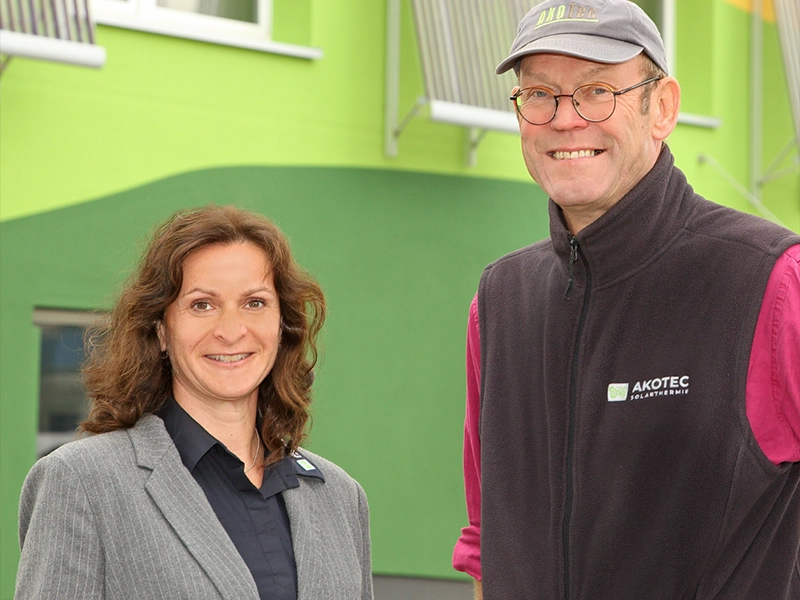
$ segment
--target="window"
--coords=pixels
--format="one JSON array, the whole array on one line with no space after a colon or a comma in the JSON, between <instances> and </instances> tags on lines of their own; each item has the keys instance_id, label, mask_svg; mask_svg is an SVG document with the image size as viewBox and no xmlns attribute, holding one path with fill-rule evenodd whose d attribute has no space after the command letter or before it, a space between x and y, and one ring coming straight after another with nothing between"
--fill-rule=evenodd
<instances>
[{"instance_id":1,"label":"window","mask_svg":"<svg viewBox=\"0 0 800 600\"><path fill-rule=\"evenodd\" d=\"M88 414L89 403L81 379L81 368L84 358L84 335L86 328L98 317L97 313L42 309L37 309L34 314L34 322L41 330L39 421L37 441L37 456L41 457L63 444L75 439L77 426Z\"/></svg>"},{"instance_id":2,"label":"window","mask_svg":"<svg viewBox=\"0 0 800 600\"><path fill-rule=\"evenodd\" d=\"M275 40L273 24L273 16L276 8L284 10L287 0L92 0L93 14L97 23L214 43L311 59L321 58L322 50L304 45L309 43L309 39L294 39L289 42ZM296 0L283 12L291 11L292 17L300 22L310 21L310 0Z\"/></svg>"},{"instance_id":3,"label":"window","mask_svg":"<svg viewBox=\"0 0 800 600\"><path fill-rule=\"evenodd\" d=\"M156 0L156 6L196 14L200 14L256 24L260 22L258 12L259 8L263 8L263 3L253 0Z\"/></svg>"}]
</instances>

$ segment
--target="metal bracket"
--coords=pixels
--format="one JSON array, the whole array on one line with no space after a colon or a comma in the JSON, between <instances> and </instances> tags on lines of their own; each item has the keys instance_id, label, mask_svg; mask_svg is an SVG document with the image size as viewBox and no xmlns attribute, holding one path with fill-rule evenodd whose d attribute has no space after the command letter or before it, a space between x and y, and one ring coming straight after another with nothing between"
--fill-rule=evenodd
<instances>
[{"instance_id":1,"label":"metal bracket","mask_svg":"<svg viewBox=\"0 0 800 600\"><path fill-rule=\"evenodd\" d=\"M465 165L469 167L475 167L477 162L477 148L487 132L487 130L470 127L467 131L466 142Z\"/></svg>"},{"instance_id":2,"label":"metal bracket","mask_svg":"<svg viewBox=\"0 0 800 600\"><path fill-rule=\"evenodd\" d=\"M779 225L785 226L777 216L773 213L762 203L760 199L753 194L746 188L742 184L711 156L700 152L697 159L699 164L708 164L715 170L743 197L766 218Z\"/></svg>"},{"instance_id":3,"label":"metal bracket","mask_svg":"<svg viewBox=\"0 0 800 600\"><path fill-rule=\"evenodd\" d=\"M796 144L794 140L790 140L782 150L778 154L764 173L757 183L758 187L762 187L769 182L797 171L800 166L800 153L795 158L795 165L778 170L777 169L780 164L786 157L790 151Z\"/></svg>"},{"instance_id":4,"label":"metal bracket","mask_svg":"<svg viewBox=\"0 0 800 600\"><path fill-rule=\"evenodd\" d=\"M4 55L0 57L0 75L1 77L3 73L11 61L13 57Z\"/></svg>"},{"instance_id":5,"label":"metal bracket","mask_svg":"<svg viewBox=\"0 0 800 600\"><path fill-rule=\"evenodd\" d=\"M386 156L395 157L398 151L397 142L397 126L400 79L399 73L400 51L400 22L401 18L400 5L400 0L387 0L386 35L386 64L384 138L384 149Z\"/></svg>"},{"instance_id":6,"label":"metal bracket","mask_svg":"<svg viewBox=\"0 0 800 600\"><path fill-rule=\"evenodd\" d=\"M386 154L392 157L396 156L398 151L397 144L399 136L412 119L418 114L422 107L428 104L428 99L424 97L419 97L414 105L398 125L393 127L387 132L386 147ZM396 115L394 119L396 122Z\"/></svg>"}]
</instances>

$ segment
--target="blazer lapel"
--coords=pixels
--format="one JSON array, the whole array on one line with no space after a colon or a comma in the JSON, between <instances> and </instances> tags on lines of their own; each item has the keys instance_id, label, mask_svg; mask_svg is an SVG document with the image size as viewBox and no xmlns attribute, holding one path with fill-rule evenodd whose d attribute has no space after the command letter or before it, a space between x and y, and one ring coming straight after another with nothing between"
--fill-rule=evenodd
<instances>
[{"instance_id":1,"label":"blazer lapel","mask_svg":"<svg viewBox=\"0 0 800 600\"><path fill-rule=\"evenodd\" d=\"M182 464L180 457L161 420L154 416L146 415L129 432L136 454L139 466L153 471L144 487L185 546L187 550L209 577L222 597L237 600L258 597L256 585L248 568L208 503L202 490Z\"/></svg>"},{"instance_id":2,"label":"blazer lapel","mask_svg":"<svg viewBox=\"0 0 800 600\"><path fill-rule=\"evenodd\" d=\"M298 593L298 599L310 597L305 588L317 579L315 571L319 566L318 564L321 551L319 545L322 538L319 513L314 505L314 499L315 495L310 487L316 482L307 482L304 477L298 477L300 487L287 489L282 493L289 518L297 571Z\"/></svg>"}]
</instances>

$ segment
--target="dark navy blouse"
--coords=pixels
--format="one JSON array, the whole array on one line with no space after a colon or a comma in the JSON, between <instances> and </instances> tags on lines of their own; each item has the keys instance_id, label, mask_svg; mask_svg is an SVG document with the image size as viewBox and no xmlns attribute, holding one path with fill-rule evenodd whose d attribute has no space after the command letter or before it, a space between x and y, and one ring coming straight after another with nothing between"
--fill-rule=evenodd
<instances>
[{"instance_id":1,"label":"dark navy blouse","mask_svg":"<svg viewBox=\"0 0 800 600\"><path fill-rule=\"evenodd\" d=\"M195 421L176 401L170 400L159 413L181 457L183 463L203 490L212 508L251 572L262 600L297 600L297 575L289 519L281 492L287 489L299 487L298 475L323 478L321 472L301 456L287 457L265 469L261 487L257 488L251 483L244 472L245 465L220 442ZM303 460L303 467L296 463Z\"/></svg>"}]
</instances>

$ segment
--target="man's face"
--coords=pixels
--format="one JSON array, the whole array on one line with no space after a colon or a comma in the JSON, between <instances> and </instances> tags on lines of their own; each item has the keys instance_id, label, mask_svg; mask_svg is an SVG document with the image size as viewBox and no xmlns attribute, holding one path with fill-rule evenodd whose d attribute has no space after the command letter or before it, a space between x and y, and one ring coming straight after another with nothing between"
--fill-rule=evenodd
<instances>
[{"instance_id":1,"label":"man's face","mask_svg":"<svg viewBox=\"0 0 800 600\"><path fill-rule=\"evenodd\" d=\"M661 141L653 136L653 106L646 116L641 111L642 87L616 97L616 110L609 119L598 123L590 123L579 116L569 98L560 98L556 116L546 125L532 125L520 119L521 144L524 160L531 176L563 210L568 226L574 233L600 216L624 196L653 166L660 152ZM571 94L577 87L590 83L606 83L616 90L623 89L644 80L640 56L623 64L607 65L567 56L550 54L536 54L524 58L520 64L520 87L543 86L558 94Z\"/></svg>"}]
</instances>

